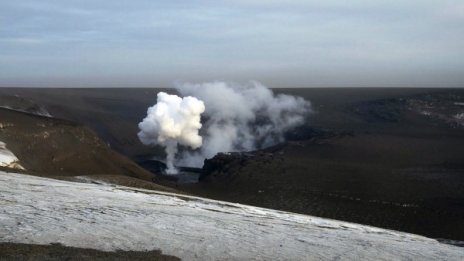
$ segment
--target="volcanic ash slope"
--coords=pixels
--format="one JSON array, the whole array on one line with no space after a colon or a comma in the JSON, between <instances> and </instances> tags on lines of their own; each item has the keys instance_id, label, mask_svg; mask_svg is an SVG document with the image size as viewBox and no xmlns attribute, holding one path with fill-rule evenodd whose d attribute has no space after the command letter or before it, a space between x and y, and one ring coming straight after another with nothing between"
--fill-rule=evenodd
<instances>
[{"instance_id":1,"label":"volcanic ash slope","mask_svg":"<svg viewBox=\"0 0 464 261\"><path fill-rule=\"evenodd\" d=\"M105 251L128 250L140 251L159 249L165 254L174 255L186 260L223 260L240 259L269 260L316 260L320 259L381 260L409 259L414 260L464 260L464 248L442 244L432 239L414 235L349 223L212 200L117 186L70 182L12 173L0 172L0 242L10 242L36 244L60 243L67 246L96 249Z\"/></svg>"}]
</instances>

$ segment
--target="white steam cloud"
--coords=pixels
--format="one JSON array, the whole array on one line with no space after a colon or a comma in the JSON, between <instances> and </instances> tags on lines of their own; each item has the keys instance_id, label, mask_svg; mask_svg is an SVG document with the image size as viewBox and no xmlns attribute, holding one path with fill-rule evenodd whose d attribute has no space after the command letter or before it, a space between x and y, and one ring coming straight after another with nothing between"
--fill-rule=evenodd
<instances>
[{"instance_id":1,"label":"white steam cloud","mask_svg":"<svg viewBox=\"0 0 464 261\"><path fill-rule=\"evenodd\" d=\"M178 148L178 144L196 149L202 146L202 137L198 134L199 130L202 126L201 121L201 115L205 110L205 106L203 102L194 97L189 97L181 98L178 96L160 92L157 96L157 103L153 106L148 108L147 115L139 125L140 130L138 136L142 143L148 145L160 145L165 147L167 156L167 168L166 172L169 174L177 174L177 170L174 165L174 161Z\"/></svg>"},{"instance_id":2,"label":"white steam cloud","mask_svg":"<svg viewBox=\"0 0 464 261\"><path fill-rule=\"evenodd\" d=\"M204 102L206 106L204 126L202 130L203 146L194 152L185 151L180 158L180 164L184 166L199 167L203 166L204 159L212 157L219 152L249 151L270 146L283 141L285 132L304 123L305 117L310 111L310 103L302 98L283 94L276 95L268 88L257 82L250 82L247 86L221 82L210 82L212 83L194 84L186 83L177 85L178 92L184 96L189 95L197 97Z\"/></svg>"}]
</instances>

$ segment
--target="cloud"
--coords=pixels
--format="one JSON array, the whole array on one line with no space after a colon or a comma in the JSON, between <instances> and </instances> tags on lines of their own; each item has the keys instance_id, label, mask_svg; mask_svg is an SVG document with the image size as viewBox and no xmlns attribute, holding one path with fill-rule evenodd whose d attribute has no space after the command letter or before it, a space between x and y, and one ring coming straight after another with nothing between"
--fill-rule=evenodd
<instances>
[{"instance_id":1,"label":"cloud","mask_svg":"<svg viewBox=\"0 0 464 261\"><path fill-rule=\"evenodd\" d=\"M174 80L205 81L217 79L233 81L259 80L271 86L384 86L393 83L387 78L395 76L395 85L412 86L419 84L447 86L463 86L464 78L457 68L464 66L464 24L463 5L458 1L449 0L441 1L418 0L408 1L315 1L241 0L184 2L176 0L172 1L127 0L114 2L105 1L75 0L66 1L48 0L38 1L1 1L0 10L0 25L0 85L39 85L56 81L57 85L79 86L84 83L74 80L84 77L95 79L95 85L116 86L133 86L133 81L116 79L122 73L143 86L170 86Z\"/></svg>"}]
</instances>

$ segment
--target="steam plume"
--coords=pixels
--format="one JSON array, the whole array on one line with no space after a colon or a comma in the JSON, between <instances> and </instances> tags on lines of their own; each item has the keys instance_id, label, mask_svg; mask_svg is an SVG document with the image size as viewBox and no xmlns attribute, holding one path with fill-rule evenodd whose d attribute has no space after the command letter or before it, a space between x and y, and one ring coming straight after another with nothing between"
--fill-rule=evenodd
<instances>
[{"instance_id":1,"label":"steam plume","mask_svg":"<svg viewBox=\"0 0 464 261\"><path fill-rule=\"evenodd\" d=\"M180 163L185 166L199 167L203 165L204 159L212 157L219 152L248 151L270 146L283 141L285 132L304 123L305 117L310 110L310 103L302 98L283 94L276 95L268 88L257 82L251 82L245 85L241 85L221 82L210 82L212 83L194 84L186 83L176 85L178 92L182 95L191 95L203 100L206 106L204 127L201 134L204 138L203 147L193 152L186 151L181 155Z\"/></svg>"},{"instance_id":2,"label":"steam plume","mask_svg":"<svg viewBox=\"0 0 464 261\"><path fill-rule=\"evenodd\" d=\"M200 121L201 114L206 110L203 102L194 97L189 97L181 98L178 96L160 92L157 96L157 103L153 106L148 108L147 115L139 125L140 131L137 135L143 144L150 145L160 145L165 147L167 158L167 168L166 172L169 174L177 174L177 170L174 165L174 161L178 148L178 144L196 149L202 146L202 138L198 133L202 125Z\"/></svg>"}]
</instances>

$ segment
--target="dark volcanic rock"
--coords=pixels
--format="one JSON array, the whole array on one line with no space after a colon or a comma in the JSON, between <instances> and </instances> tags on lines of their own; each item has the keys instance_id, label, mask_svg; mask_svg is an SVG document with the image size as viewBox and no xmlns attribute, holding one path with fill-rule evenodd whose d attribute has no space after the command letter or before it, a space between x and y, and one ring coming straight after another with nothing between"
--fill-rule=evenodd
<instances>
[{"instance_id":1,"label":"dark volcanic rock","mask_svg":"<svg viewBox=\"0 0 464 261\"><path fill-rule=\"evenodd\" d=\"M336 132L329 130L311 127L307 125L303 125L286 133L285 137L287 141L280 144L263 149L250 152L239 152L219 153L211 159L206 159L199 179L200 182L212 182L218 184L233 180L237 176L240 174L242 168L251 164L268 164L275 161L279 153L290 144L298 144L298 146L304 146L298 142L302 141L305 143L319 143L338 137L351 136L355 135L351 132Z\"/></svg>"},{"instance_id":2,"label":"dark volcanic rock","mask_svg":"<svg viewBox=\"0 0 464 261\"><path fill-rule=\"evenodd\" d=\"M285 133L284 137L286 142L305 141L315 142L326 141L334 138L348 136L353 136L355 135L354 131L348 130L344 130L334 131L334 130L318 128L310 126L306 124L301 126L300 126L289 131ZM277 145L273 147L279 147Z\"/></svg>"},{"instance_id":3,"label":"dark volcanic rock","mask_svg":"<svg viewBox=\"0 0 464 261\"><path fill-rule=\"evenodd\" d=\"M380 123L385 122L396 123L403 122L411 123L419 121L423 124L455 128L459 128L464 127L464 96L457 93L453 93L448 91L443 92L414 95L405 97L382 99L359 102L352 105L350 109L354 111L359 116L366 121L370 123Z\"/></svg>"},{"instance_id":4,"label":"dark volcanic rock","mask_svg":"<svg viewBox=\"0 0 464 261\"><path fill-rule=\"evenodd\" d=\"M382 99L369 101L365 102L361 102L354 105L354 111L364 119L369 122L397 122L401 120L404 112L406 108L404 100L395 98L390 98L388 99Z\"/></svg>"},{"instance_id":5,"label":"dark volcanic rock","mask_svg":"<svg viewBox=\"0 0 464 261\"><path fill-rule=\"evenodd\" d=\"M143 161L139 161L138 164L142 167L154 174L156 175L160 175L166 168L166 164L162 162L155 160L145 160Z\"/></svg>"},{"instance_id":6,"label":"dark volcanic rock","mask_svg":"<svg viewBox=\"0 0 464 261\"><path fill-rule=\"evenodd\" d=\"M199 178L199 182L207 181L205 182L210 182L216 179L232 179L235 174L239 173L240 169L247 164L248 161L253 157L253 153L244 153L234 152L232 153L219 153L211 159L206 159L204 162L203 170Z\"/></svg>"},{"instance_id":7,"label":"dark volcanic rock","mask_svg":"<svg viewBox=\"0 0 464 261\"><path fill-rule=\"evenodd\" d=\"M286 132L284 136L286 141L296 141L307 140L317 138L329 138L337 135L335 132L330 130L312 127L306 124L301 126L300 126L293 129L287 132Z\"/></svg>"},{"instance_id":8,"label":"dark volcanic rock","mask_svg":"<svg viewBox=\"0 0 464 261\"><path fill-rule=\"evenodd\" d=\"M197 183L199 175L203 171L199 168L188 167L184 167L176 166L180 172L180 173L176 175L172 175L166 174L166 164L158 160L149 159L151 160L142 160L138 162L140 166L154 174L152 181L156 183L161 183L167 181L174 183Z\"/></svg>"}]
</instances>

